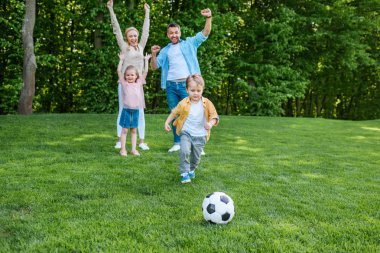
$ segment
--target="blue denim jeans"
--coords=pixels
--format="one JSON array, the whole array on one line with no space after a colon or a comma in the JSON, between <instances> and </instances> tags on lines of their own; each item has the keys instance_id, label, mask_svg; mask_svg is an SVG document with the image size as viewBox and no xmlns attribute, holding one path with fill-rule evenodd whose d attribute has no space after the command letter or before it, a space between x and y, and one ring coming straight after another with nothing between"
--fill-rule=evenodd
<instances>
[{"instance_id":1,"label":"blue denim jeans","mask_svg":"<svg viewBox=\"0 0 380 253\"><path fill-rule=\"evenodd\" d=\"M138 126L139 113L139 109L133 109L123 108L121 115L119 124L122 128L126 128L128 129L133 128L137 128Z\"/></svg>"},{"instance_id":2,"label":"blue denim jeans","mask_svg":"<svg viewBox=\"0 0 380 253\"><path fill-rule=\"evenodd\" d=\"M176 107L179 102L183 99L189 96L186 90L186 82L184 81L177 82L171 81L167 81L166 86L166 92L167 102L170 110L171 110ZM180 138L176 133L176 128L177 127L173 126L174 119L172 123L172 128L174 137L174 144L180 144Z\"/></svg>"}]
</instances>

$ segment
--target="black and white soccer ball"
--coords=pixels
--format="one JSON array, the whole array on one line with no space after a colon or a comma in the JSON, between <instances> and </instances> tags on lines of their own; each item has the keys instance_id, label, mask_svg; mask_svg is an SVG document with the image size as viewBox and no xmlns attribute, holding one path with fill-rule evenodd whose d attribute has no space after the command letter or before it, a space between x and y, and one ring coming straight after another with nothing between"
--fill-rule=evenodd
<instances>
[{"instance_id":1,"label":"black and white soccer ball","mask_svg":"<svg viewBox=\"0 0 380 253\"><path fill-rule=\"evenodd\" d=\"M214 192L206 196L202 204L202 209L203 215L205 220L211 223L220 224L226 224L230 222L234 216L235 213L234 208L234 203L231 197L226 194L222 192Z\"/></svg>"}]
</instances>

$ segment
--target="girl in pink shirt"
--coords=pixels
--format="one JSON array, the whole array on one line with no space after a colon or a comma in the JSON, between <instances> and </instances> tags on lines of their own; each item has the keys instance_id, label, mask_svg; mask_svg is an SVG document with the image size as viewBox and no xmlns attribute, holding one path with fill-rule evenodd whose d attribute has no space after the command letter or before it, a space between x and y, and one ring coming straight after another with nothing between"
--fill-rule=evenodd
<instances>
[{"instance_id":1,"label":"girl in pink shirt","mask_svg":"<svg viewBox=\"0 0 380 253\"><path fill-rule=\"evenodd\" d=\"M119 53L119 60L118 69L117 69L119 81L122 87L123 107L120 119L119 124L122 128L120 140L121 142L121 147L120 156L127 156L126 145L126 140L128 129L130 129L131 135L131 141L132 145L131 150L131 154L138 156L140 155L136 148L136 139L137 141L136 129L138 126L139 110L145 108L144 95L142 87L145 82L146 77L148 72L148 62L151 56L152 55L145 55L144 60L145 65L141 76L138 70L135 66L131 65L128 66L123 74L122 70L122 66L125 58L125 53Z\"/></svg>"}]
</instances>

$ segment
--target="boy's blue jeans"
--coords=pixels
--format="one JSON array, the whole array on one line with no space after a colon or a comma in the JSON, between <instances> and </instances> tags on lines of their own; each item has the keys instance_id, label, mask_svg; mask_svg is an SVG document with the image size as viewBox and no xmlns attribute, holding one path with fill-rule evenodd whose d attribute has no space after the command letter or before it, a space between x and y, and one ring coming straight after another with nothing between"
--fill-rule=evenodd
<instances>
[{"instance_id":1,"label":"boy's blue jeans","mask_svg":"<svg viewBox=\"0 0 380 253\"><path fill-rule=\"evenodd\" d=\"M167 102L170 110L171 110L176 107L179 102L183 99L189 96L186 90L186 81L177 81L179 82L171 81L167 81L166 86L166 92ZM180 144L180 138L176 133L176 128L177 127L173 126L174 119L172 123L172 127L174 138L174 144Z\"/></svg>"}]
</instances>

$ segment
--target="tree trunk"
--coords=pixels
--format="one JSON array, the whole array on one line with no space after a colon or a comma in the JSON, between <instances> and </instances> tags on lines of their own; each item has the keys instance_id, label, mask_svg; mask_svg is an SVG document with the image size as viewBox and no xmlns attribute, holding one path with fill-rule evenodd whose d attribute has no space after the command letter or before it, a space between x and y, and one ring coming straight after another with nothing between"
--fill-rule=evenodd
<instances>
[{"instance_id":1,"label":"tree trunk","mask_svg":"<svg viewBox=\"0 0 380 253\"><path fill-rule=\"evenodd\" d=\"M231 78L228 78L227 84L226 97L226 104L225 115L228 115L229 114L230 106L230 92L231 82Z\"/></svg>"},{"instance_id":2,"label":"tree trunk","mask_svg":"<svg viewBox=\"0 0 380 253\"><path fill-rule=\"evenodd\" d=\"M34 51L33 32L35 23L36 13L36 0L26 0L25 17L22 30L22 36L24 53L23 74L23 83L24 83L19 100L18 111L21 114L27 115L32 114L32 108L33 98L35 94L35 74L37 66Z\"/></svg>"},{"instance_id":3,"label":"tree trunk","mask_svg":"<svg viewBox=\"0 0 380 253\"><path fill-rule=\"evenodd\" d=\"M299 97L297 97L296 100L296 117L302 117L302 109L301 102Z\"/></svg>"},{"instance_id":4,"label":"tree trunk","mask_svg":"<svg viewBox=\"0 0 380 253\"><path fill-rule=\"evenodd\" d=\"M128 7L128 8L130 11L134 11L135 10L135 6L139 3L138 2L137 0L130 0L126 2L129 2Z\"/></svg>"},{"instance_id":5,"label":"tree trunk","mask_svg":"<svg viewBox=\"0 0 380 253\"><path fill-rule=\"evenodd\" d=\"M96 28L94 34L94 45L96 49L101 49L102 47L102 30L99 28ZM96 18L97 22L99 23L99 27L101 26L101 23L103 23L104 17L104 13L101 11L99 11ZM103 0L99 0L99 6L102 6L103 4Z\"/></svg>"},{"instance_id":6,"label":"tree trunk","mask_svg":"<svg viewBox=\"0 0 380 253\"><path fill-rule=\"evenodd\" d=\"M294 112L293 107L294 103L293 98L289 98L286 105L285 106L285 112L287 117L292 117L294 116Z\"/></svg>"}]
</instances>

